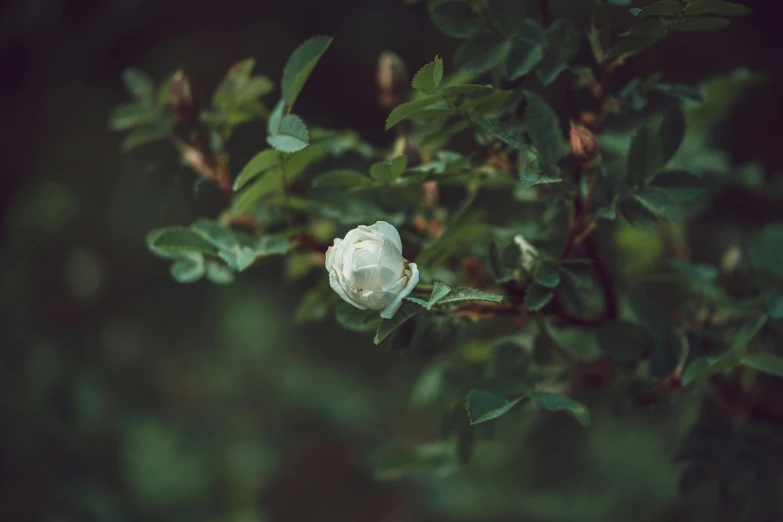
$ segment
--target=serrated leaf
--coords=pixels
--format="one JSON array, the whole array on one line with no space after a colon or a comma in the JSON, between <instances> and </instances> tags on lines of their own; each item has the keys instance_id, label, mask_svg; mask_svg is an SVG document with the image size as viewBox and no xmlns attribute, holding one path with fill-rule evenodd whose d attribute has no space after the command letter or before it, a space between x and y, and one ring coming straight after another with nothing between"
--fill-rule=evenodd
<instances>
[{"instance_id":1,"label":"serrated leaf","mask_svg":"<svg viewBox=\"0 0 783 522\"><path fill-rule=\"evenodd\" d=\"M205 268L203 257L199 257L198 260L184 259L177 260L170 266L170 273L175 280L180 283L191 283L199 280L204 276Z\"/></svg>"},{"instance_id":2,"label":"serrated leaf","mask_svg":"<svg viewBox=\"0 0 783 522\"><path fill-rule=\"evenodd\" d=\"M635 363L654 348L655 340L641 325L626 321L612 321L603 325L597 334L597 340L602 349L615 361L626 363Z\"/></svg>"},{"instance_id":3,"label":"serrated leaf","mask_svg":"<svg viewBox=\"0 0 783 522\"><path fill-rule=\"evenodd\" d=\"M442 299L451 292L451 288L440 282L435 282L429 300L425 301L417 298L408 298L408 300L424 307L429 310Z\"/></svg>"},{"instance_id":4,"label":"serrated leaf","mask_svg":"<svg viewBox=\"0 0 783 522\"><path fill-rule=\"evenodd\" d=\"M553 83L561 72L565 70L578 53L581 34L571 21L563 19L558 19L547 30L547 40L548 44L543 58L536 68L536 74L543 85L547 86Z\"/></svg>"},{"instance_id":5,"label":"serrated leaf","mask_svg":"<svg viewBox=\"0 0 783 522\"><path fill-rule=\"evenodd\" d=\"M687 4L685 8L685 16L692 16L715 15L724 16L741 16L754 13L751 9L744 5L721 0L696 0Z\"/></svg>"},{"instance_id":6,"label":"serrated leaf","mask_svg":"<svg viewBox=\"0 0 783 522\"><path fill-rule=\"evenodd\" d=\"M667 26L666 22L663 18L655 17L648 17L646 18L642 18L635 22L633 26L627 31L618 35L622 37L641 36L650 35L657 40L665 37L667 33Z\"/></svg>"},{"instance_id":7,"label":"serrated leaf","mask_svg":"<svg viewBox=\"0 0 783 522\"><path fill-rule=\"evenodd\" d=\"M658 134L663 154L662 159L664 164L673 157L681 145L685 135L685 118L684 113L681 108L675 107L664 113L663 119L658 130Z\"/></svg>"},{"instance_id":8,"label":"serrated leaf","mask_svg":"<svg viewBox=\"0 0 783 522\"><path fill-rule=\"evenodd\" d=\"M313 179L312 184L313 188L341 188L351 190L360 190L373 185L372 181L360 172L351 170L334 170L319 175Z\"/></svg>"},{"instance_id":9,"label":"serrated leaf","mask_svg":"<svg viewBox=\"0 0 783 522\"><path fill-rule=\"evenodd\" d=\"M500 395L484 390L478 389L474 389L469 392L466 401L466 406L471 426L477 424L498 418L512 409L522 398L508 399Z\"/></svg>"},{"instance_id":10,"label":"serrated leaf","mask_svg":"<svg viewBox=\"0 0 783 522\"><path fill-rule=\"evenodd\" d=\"M539 392L533 392L529 394L530 399L535 402L544 409L551 411L565 411L571 415L583 426L589 426L591 422L591 416L589 411L586 406L566 396L553 393Z\"/></svg>"},{"instance_id":11,"label":"serrated leaf","mask_svg":"<svg viewBox=\"0 0 783 522\"><path fill-rule=\"evenodd\" d=\"M533 311L539 311L553 299L554 293L552 289L540 284L540 283L535 282L528 287L525 293L524 304L526 309Z\"/></svg>"},{"instance_id":12,"label":"serrated leaf","mask_svg":"<svg viewBox=\"0 0 783 522\"><path fill-rule=\"evenodd\" d=\"M256 255L253 249L246 246L240 246L238 245L233 248L226 250L222 250L218 253L219 257L225 261L231 268L239 272L243 271L252 265L256 259Z\"/></svg>"},{"instance_id":13,"label":"serrated leaf","mask_svg":"<svg viewBox=\"0 0 783 522\"><path fill-rule=\"evenodd\" d=\"M481 301L502 302L502 296L482 291L477 289L465 287L452 288L447 295L439 300L438 304L448 304L467 301Z\"/></svg>"},{"instance_id":14,"label":"serrated leaf","mask_svg":"<svg viewBox=\"0 0 783 522\"><path fill-rule=\"evenodd\" d=\"M488 91L492 90L492 87L488 85L474 84L465 84L461 85L456 85L440 88L440 94L443 98L462 95L479 91Z\"/></svg>"},{"instance_id":15,"label":"serrated leaf","mask_svg":"<svg viewBox=\"0 0 783 522\"><path fill-rule=\"evenodd\" d=\"M518 33L523 29L526 18L526 7L524 1L514 0L492 0L489 4L487 14L497 27L507 35Z\"/></svg>"},{"instance_id":16,"label":"serrated leaf","mask_svg":"<svg viewBox=\"0 0 783 522\"><path fill-rule=\"evenodd\" d=\"M309 137L307 128L304 122L297 116L292 114L288 114L282 118L280 125L276 134L267 137L267 142L276 149L282 152L292 153L304 149L309 143Z\"/></svg>"},{"instance_id":17,"label":"serrated leaf","mask_svg":"<svg viewBox=\"0 0 783 522\"><path fill-rule=\"evenodd\" d=\"M558 117L554 110L540 97L530 92L525 91L524 95L526 104L522 119L526 131L536 148L539 157L543 162L552 164L558 161L563 155L563 138Z\"/></svg>"},{"instance_id":18,"label":"serrated leaf","mask_svg":"<svg viewBox=\"0 0 783 522\"><path fill-rule=\"evenodd\" d=\"M385 130L388 130L400 122L410 117L420 111L438 102L442 101L442 96L438 94L434 94L398 106L391 112L386 121Z\"/></svg>"},{"instance_id":19,"label":"serrated leaf","mask_svg":"<svg viewBox=\"0 0 783 522\"><path fill-rule=\"evenodd\" d=\"M445 35L455 38L470 38L478 34L482 29L484 24L480 17L466 2L444 2L435 6L430 13L431 20L438 30Z\"/></svg>"},{"instance_id":20,"label":"serrated leaf","mask_svg":"<svg viewBox=\"0 0 783 522\"><path fill-rule=\"evenodd\" d=\"M675 0L660 0L650 5L649 5L641 10L638 15L642 17L649 16L669 16L674 17L679 16L683 9L679 2Z\"/></svg>"},{"instance_id":21,"label":"serrated leaf","mask_svg":"<svg viewBox=\"0 0 783 522\"><path fill-rule=\"evenodd\" d=\"M210 261L206 263L206 276L209 281L215 284L229 284L233 282L235 278L232 270L228 267L216 261Z\"/></svg>"},{"instance_id":22,"label":"serrated leaf","mask_svg":"<svg viewBox=\"0 0 783 522\"><path fill-rule=\"evenodd\" d=\"M509 41L494 33L484 33L462 43L457 49L454 56L454 62L464 71L476 74L481 74L485 73L499 64L505 59L510 47Z\"/></svg>"},{"instance_id":23,"label":"serrated leaf","mask_svg":"<svg viewBox=\"0 0 783 522\"><path fill-rule=\"evenodd\" d=\"M520 173L520 182L527 187L542 184L548 184L561 182L560 173L559 169L556 165L543 163L539 161L534 161L524 166Z\"/></svg>"},{"instance_id":24,"label":"serrated leaf","mask_svg":"<svg viewBox=\"0 0 783 522\"><path fill-rule=\"evenodd\" d=\"M382 321L377 310L361 310L345 302L340 302L336 308L336 319L343 327L351 331L360 332L371 331L377 329Z\"/></svg>"},{"instance_id":25,"label":"serrated leaf","mask_svg":"<svg viewBox=\"0 0 783 522\"><path fill-rule=\"evenodd\" d=\"M548 288L555 288L560 283L561 279L559 269L556 264L548 260L543 260L537 266L534 274L534 278L537 283Z\"/></svg>"},{"instance_id":26,"label":"serrated leaf","mask_svg":"<svg viewBox=\"0 0 783 522\"><path fill-rule=\"evenodd\" d=\"M443 77L443 60L438 56L436 56L435 60L427 64L420 69L415 76L412 82L412 86L416 89L426 94L432 94L438 89Z\"/></svg>"},{"instance_id":27,"label":"serrated leaf","mask_svg":"<svg viewBox=\"0 0 783 522\"><path fill-rule=\"evenodd\" d=\"M628 155L628 176L629 182L632 186L643 185L647 179L655 175L664 166L664 157L663 148L659 135L653 131L649 125L644 125L637 130L632 139Z\"/></svg>"},{"instance_id":28,"label":"serrated leaf","mask_svg":"<svg viewBox=\"0 0 783 522\"><path fill-rule=\"evenodd\" d=\"M206 237L202 234L189 228L181 227L170 227L172 228L159 229L151 232L150 234L155 234L154 239L151 243L151 248L159 250L163 250L171 252L198 252L206 254L215 254L216 250Z\"/></svg>"},{"instance_id":29,"label":"serrated leaf","mask_svg":"<svg viewBox=\"0 0 783 522\"><path fill-rule=\"evenodd\" d=\"M378 345L385 339L395 330L404 323L419 313L422 309L421 307L411 303L404 303L394 315L392 319L383 319L377 329L374 339L374 343Z\"/></svg>"},{"instance_id":30,"label":"serrated leaf","mask_svg":"<svg viewBox=\"0 0 783 522\"><path fill-rule=\"evenodd\" d=\"M229 250L239 246L239 242L232 232L213 220L201 219L192 226L193 229L201 233L214 247L220 250Z\"/></svg>"},{"instance_id":31,"label":"serrated leaf","mask_svg":"<svg viewBox=\"0 0 783 522\"><path fill-rule=\"evenodd\" d=\"M532 43L520 37L512 42L506 63L506 69L509 80L513 81L521 77L530 73L533 69L544 57L544 49L542 45Z\"/></svg>"},{"instance_id":32,"label":"serrated leaf","mask_svg":"<svg viewBox=\"0 0 783 522\"><path fill-rule=\"evenodd\" d=\"M154 83L152 79L149 75L137 68L129 68L124 70L123 75L123 82L130 93L133 97L146 105L153 106L155 105L154 101L155 93Z\"/></svg>"},{"instance_id":33,"label":"serrated leaf","mask_svg":"<svg viewBox=\"0 0 783 522\"><path fill-rule=\"evenodd\" d=\"M275 135L278 133L283 116L283 114L285 107L285 103L282 98L275 106L267 122L267 129L268 135Z\"/></svg>"},{"instance_id":34,"label":"serrated leaf","mask_svg":"<svg viewBox=\"0 0 783 522\"><path fill-rule=\"evenodd\" d=\"M278 165L278 151L274 149L265 149L254 156L245 166L240 172L234 182L233 187L234 191L238 191L245 186L259 174Z\"/></svg>"},{"instance_id":35,"label":"serrated leaf","mask_svg":"<svg viewBox=\"0 0 783 522\"><path fill-rule=\"evenodd\" d=\"M747 355L741 359L741 364L744 366L773 376L783 377L783 357L767 352L763 352Z\"/></svg>"},{"instance_id":36,"label":"serrated leaf","mask_svg":"<svg viewBox=\"0 0 783 522\"><path fill-rule=\"evenodd\" d=\"M390 184L396 181L402 174L404 172L407 165L407 157L403 155L395 157L389 161L377 162L371 166L370 171L372 178L381 183Z\"/></svg>"},{"instance_id":37,"label":"serrated leaf","mask_svg":"<svg viewBox=\"0 0 783 522\"><path fill-rule=\"evenodd\" d=\"M615 60L623 56L630 56L638 53L660 41L665 35L661 36L661 33L653 33L649 33L626 37L621 39L611 47L604 57L604 62ZM671 29L667 24L667 30Z\"/></svg>"},{"instance_id":38,"label":"serrated leaf","mask_svg":"<svg viewBox=\"0 0 783 522\"><path fill-rule=\"evenodd\" d=\"M679 202L664 189L656 186L645 186L633 193L633 198L655 215L668 219L676 221L682 220L682 208Z\"/></svg>"},{"instance_id":39,"label":"serrated leaf","mask_svg":"<svg viewBox=\"0 0 783 522\"><path fill-rule=\"evenodd\" d=\"M525 150L527 146L519 130L506 123L498 121L491 121L482 117L477 123L487 134L502 141L518 150Z\"/></svg>"},{"instance_id":40,"label":"serrated leaf","mask_svg":"<svg viewBox=\"0 0 783 522\"><path fill-rule=\"evenodd\" d=\"M584 298L579 288L586 288L579 279L571 277L571 271L564 271L560 284L557 289L558 295L566 310L573 314L578 316L583 314L585 310Z\"/></svg>"},{"instance_id":41,"label":"serrated leaf","mask_svg":"<svg viewBox=\"0 0 783 522\"><path fill-rule=\"evenodd\" d=\"M292 107L310 75L320 59L332 42L333 38L326 36L317 36L307 40L298 47L290 56L284 68L282 76L281 85L283 97L287 106Z\"/></svg>"},{"instance_id":42,"label":"serrated leaf","mask_svg":"<svg viewBox=\"0 0 783 522\"><path fill-rule=\"evenodd\" d=\"M702 31L722 29L729 26L732 22L728 19L715 17L703 17L701 18L683 18L669 23L668 28L669 31Z\"/></svg>"}]
</instances>

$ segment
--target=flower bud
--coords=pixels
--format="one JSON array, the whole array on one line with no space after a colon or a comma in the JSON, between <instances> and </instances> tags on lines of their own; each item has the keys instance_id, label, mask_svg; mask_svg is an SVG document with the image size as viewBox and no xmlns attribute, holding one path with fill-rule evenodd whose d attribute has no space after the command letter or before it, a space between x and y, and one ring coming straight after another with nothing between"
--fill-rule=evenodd
<instances>
[{"instance_id":1,"label":"flower bud","mask_svg":"<svg viewBox=\"0 0 783 522\"><path fill-rule=\"evenodd\" d=\"M396 228L387 222L379 221L370 226L360 226L348 232L343 239L336 238L333 245L326 250L325 267L329 274L330 286L342 299L357 308L364 310L368 309L381 311L380 316L385 319L391 319L401 305L403 298L410 294L419 280L419 273L416 264L407 262L402 255L402 246L400 236Z\"/></svg>"},{"instance_id":2,"label":"flower bud","mask_svg":"<svg viewBox=\"0 0 783 522\"><path fill-rule=\"evenodd\" d=\"M598 144L595 135L582 123L572 121L570 131L570 142L572 153L574 157L582 168L586 169L595 167L600 160L600 154Z\"/></svg>"},{"instance_id":3,"label":"flower bud","mask_svg":"<svg viewBox=\"0 0 783 522\"><path fill-rule=\"evenodd\" d=\"M398 105L403 101L408 88L410 80L406 65L400 57L395 53L386 51L380 54L377 66L376 78L379 91L379 102L382 108L389 109Z\"/></svg>"},{"instance_id":4,"label":"flower bud","mask_svg":"<svg viewBox=\"0 0 783 522\"><path fill-rule=\"evenodd\" d=\"M438 206L439 200L439 190L437 181L431 180L423 183L422 188L423 195L423 199L425 206L429 208L434 208Z\"/></svg>"},{"instance_id":5,"label":"flower bud","mask_svg":"<svg viewBox=\"0 0 783 522\"><path fill-rule=\"evenodd\" d=\"M200 109L200 105L195 93L189 77L184 69L180 69L173 75L171 85L169 91L169 103L173 110L175 123L178 126L190 126L198 120Z\"/></svg>"}]
</instances>

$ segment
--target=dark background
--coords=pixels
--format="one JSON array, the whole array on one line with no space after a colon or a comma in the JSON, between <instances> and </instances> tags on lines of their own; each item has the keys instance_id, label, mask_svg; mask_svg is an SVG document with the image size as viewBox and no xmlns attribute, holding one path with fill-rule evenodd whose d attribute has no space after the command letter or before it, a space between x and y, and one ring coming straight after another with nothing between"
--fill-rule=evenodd
<instances>
[{"instance_id":1,"label":"dark background","mask_svg":"<svg viewBox=\"0 0 783 522\"><path fill-rule=\"evenodd\" d=\"M324 127L357 129L371 143L387 147L394 137L383 131L384 112L377 107L373 73L378 53L385 48L399 53L414 71L437 53L446 57L447 73L455 42L436 34L421 4L408 7L400 0L317 2L224 1L13 0L0 7L0 108L3 150L0 350L0 515L5 520L89 521L178 520L255 521L480 519L573 520L665 520L667 510L678 503L678 468L669 458L693 416L694 399L656 410L617 412L613 398L593 398L596 425L587 432L558 416L514 426L472 466L449 478L383 482L371 479L369 453L385 444L437 440L437 415L409 406L410 385L427 362L418 356L391 354L372 346L369 337L341 331L332 321L301 328L291 318L299 296L322 276L316 273L293 285L281 277L283 263L272 261L240 278L233 286L178 285L170 279L166 264L147 253L143 235L153 227L194 221L204 210L193 190L193 176L164 144L120 154L121 135L106 130L109 111L127 98L120 75L127 66L138 66L158 79L186 64L205 93L210 93L232 62L255 57L258 71L277 81L289 52L310 35L329 34L336 38L305 89L296 111ZM667 82L691 83L741 67L766 73L768 81L750 90L715 137L737 165L757 159L769 178L780 173L783 110L781 69L783 5L771 0L746 1L757 13L715 33L677 33L621 70L616 83L661 69ZM263 124L249 124L237 131L233 160L239 165L264 145ZM587 1L553 0L554 14L585 20ZM618 6L612 26L627 29L632 18Z\"/></svg>"}]
</instances>

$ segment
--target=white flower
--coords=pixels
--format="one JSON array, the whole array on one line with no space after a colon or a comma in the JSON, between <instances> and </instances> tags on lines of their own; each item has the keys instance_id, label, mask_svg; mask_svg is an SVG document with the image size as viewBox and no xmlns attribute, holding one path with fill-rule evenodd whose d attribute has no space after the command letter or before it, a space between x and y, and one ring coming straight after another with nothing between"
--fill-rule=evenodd
<instances>
[{"instance_id":1,"label":"white flower","mask_svg":"<svg viewBox=\"0 0 783 522\"><path fill-rule=\"evenodd\" d=\"M521 253L521 264L524 269L529 272L532 268L538 254L538 252L536 248L526 241L522 235L516 235L513 239L515 243L519 246Z\"/></svg>"},{"instance_id":2,"label":"white flower","mask_svg":"<svg viewBox=\"0 0 783 522\"><path fill-rule=\"evenodd\" d=\"M360 226L348 232L344 239L334 239L334 245L327 249L325 263L329 276L331 287L343 300L360 309L381 310L381 318L390 319L399 308L404 297L409 295L419 280L419 274L416 264L407 262L402 256L402 246L400 236L396 228L387 222L379 221L370 226Z\"/></svg>"}]
</instances>

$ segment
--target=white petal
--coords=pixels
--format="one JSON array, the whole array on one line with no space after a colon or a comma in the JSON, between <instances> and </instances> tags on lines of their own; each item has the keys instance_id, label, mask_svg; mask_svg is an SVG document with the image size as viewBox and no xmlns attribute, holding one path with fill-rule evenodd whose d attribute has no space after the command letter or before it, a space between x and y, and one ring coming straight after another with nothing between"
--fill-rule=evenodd
<instances>
[{"instance_id":1,"label":"white petal","mask_svg":"<svg viewBox=\"0 0 783 522\"><path fill-rule=\"evenodd\" d=\"M409 263L409 269L411 270L411 274L405 287L384 310L381 311L380 316L385 319L391 319L401 305L402 299L411 293L419 280L419 272L415 263Z\"/></svg>"},{"instance_id":2,"label":"white petal","mask_svg":"<svg viewBox=\"0 0 783 522\"><path fill-rule=\"evenodd\" d=\"M382 288L383 291L388 292L395 294L395 295L399 293L404 289L407 284L408 280L408 275L404 275L396 281L389 285Z\"/></svg>"},{"instance_id":3,"label":"white petal","mask_svg":"<svg viewBox=\"0 0 783 522\"><path fill-rule=\"evenodd\" d=\"M387 222L383 221L378 221L373 225L367 228L375 230L390 240L396 247L399 252L402 252L402 246L401 239L399 233L395 227Z\"/></svg>"},{"instance_id":4,"label":"white petal","mask_svg":"<svg viewBox=\"0 0 783 522\"><path fill-rule=\"evenodd\" d=\"M356 299L360 299L362 303L368 308L374 310L384 310L396 297L394 294L380 290L370 290L368 291L363 291L361 294L354 297Z\"/></svg>"},{"instance_id":5,"label":"white petal","mask_svg":"<svg viewBox=\"0 0 783 522\"><path fill-rule=\"evenodd\" d=\"M404 268L404 261L401 253L393 243L389 239L385 239L379 253L377 262L381 269L381 281L384 286L397 280L402 275Z\"/></svg>"},{"instance_id":6,"label":"white petal","mask_svg":"<svg viewBox=\"0 0 783 522\"><path fill-rule=\"evenodd\" d=\"M358 289L365 290L380 290L381 288L380 268L376 265L368 265L351 272L350 280Z\"/></svg>"},{"instance_id":7,"label":"white petal","mask_svg":"<svg viewBox=\"0 0 783 522\"><path fill-rule=\"evenodd\" d=\"M368 227L362 225L348 232L343 240L348 244L354 244L366 240L380 240L382 236Z\"/></svg>"},{"instance_id":8,"label":"white petal","mask_svg":"<svg viewBox=\"0 0 783 522\"><path fill-rule=\"evenodd\" d=\"M365 310L368 308L360 303L352 299L345 291L341 285L336 272L333 271L329 273L329 280L331 288L346 302L361 310Z\"/></svg>"}]
</instances>

